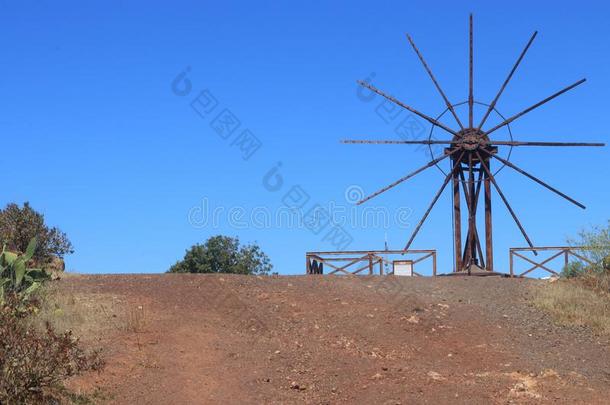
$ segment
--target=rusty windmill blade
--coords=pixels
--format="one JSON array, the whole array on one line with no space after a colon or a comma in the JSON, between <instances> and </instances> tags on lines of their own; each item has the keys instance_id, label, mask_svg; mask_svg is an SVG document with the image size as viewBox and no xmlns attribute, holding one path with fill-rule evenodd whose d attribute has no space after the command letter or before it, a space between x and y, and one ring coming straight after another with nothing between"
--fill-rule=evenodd
<instances>
[{"instance_id":1,"label":"rusty windmill blade","mask_svg":"<svg viewBox=\"0 0 610 405\"><path fill-rule=\"evenodd\" d=\"M450 172L446 177L441 187L436 194L431 203L412 234L404 249L405 253L408 250L413 241L430 212L442 193L459 166L459 164L455 164ZM462 152L458 160L459 162L464 157L465 152Z\"/></svg>"},{"instance_id":2,"label":"rusty windmill blade","mask_svg":"<svg viewBox=\"0 0 610 405\"><path fill-rule=\"evenodd\" d=\"M507 208L528 244L530 248L534 248L533 244L524 229L506 198L496 182L495 178L491 172L482 158L480 154L477 149L476 153L480 161L482 166L493 185L496 190ZM533 253L537 255L537 253L534 249Z\"/></svg>"},{"instance_id":3,"label":"rusty windmill blade","mask_svg":"<svg viewBox=\"0 0 610 405\"><path fill-rule=\"evenodd\" d=\"M447 107L455 119L460 128L461 129L465 129L459 118L453 106L450 102L442 89L436 79L421 53L415 44L411 36L407 34L407 38L413 49L419 58L424 67L438 91L445 102Z\"/></svg>"},{"instance_id":4,"label":"rusty windmill blade","mask_svg":"<svg viewBox=\"0 0 610 405\"><path fill-rule=\"evenodd\" d=\"M511 162L496 155L491 154L483 149L484 152L497 159L501 162L534 181L553 192L574 204L583 209L587 209L584 205L551 186L539 179L522 169L512 163Z\"/></svg>"},{"instance_id":5,"label":"rusty windmill blade","mask_svg":"<svg viewBox=\"0 0 610 405\"><path fill-rule=\"evenodd\" d=\"M535 31L528 42L526 46L520 55L506 79L496 96L490 104L478 127L478 130L481 130L481 126L482 127L492 111L493 111L501 95L505 89L518 67L525 55L535 38L538 32Z\"/></svg>"},{"instance_id":6,"label":"rusty windmill blade","mask_svg":"<svg viewBox=\"0 0 610 405\"><path fill-rule=\"evenodd\" d=\"M564 93L587 81L584 78L571 85L557 92L541 101L513 116L505 120L491 129L484 132L488 135L500 128L512 122L518 118L533 110Z\"/></svg>"},{"instance_id":7,"label":"rusty windmill blade","mask_svg":"<svg viewBox=\"0 0 610 405\"><path fill-rule=\"evenodd\" d=\"M455 141L447 140L416 140L412 141L406 140L341 140L340 142L344 144L420 144L424 145L441 144L450 144L455 143Z\"/></svg>"},{"instance_id":8,"label":"rusty windmill blade","mask_svg":"<svg viewBox=\"0 0 610 405\"><path fill-rule=\"evenodd\" d=\"M401 102L395 98L391 96L376 88L370 84L363 81L358 81L357 83L362 86L380 95L390 101L408 110L424 119L433 124L452 134L452 135L459 136L457 132L431 117L418 111L411 107Z\"/></svg>"},{"instance_id":9,"label":"rusty windmill blade","mask_svg":"<svg viewBox=\"0 0 610 405\"><path fill-rule=\"evenodd\" d=\"M474 93L473 85L473 58L474 60L473 51L473 16L471 12L469 19L469 94L468 98L469 114L469 128L473 128L473 122L474 98L473 91Z\"/></svg>"},{"instance_id":10,"label":"rusty windmill blade","mask_svg":"<svg viewBox=\"0 0 610 405\"><path fill-rule=\"evenodd\" d=\"M356 205L360 205L369 200L377 196L407 180L413 177L426 169L431 167L458 151L460 149L453 149L448 153L442 156L431 161L425 165L410 173L387 186L366 197L359 201Z\"/></svg>"},{"instance_id":11,"label":"rusty windmill blade","mask_svg":"<svg viewBox=\"0 0 610 405\"><path fill-rule=\"evenodd\" d=\"M595 143L573 142L550 142L528 141L525 142L521 141L493 141L491 140L486 142L489 144L496 145L519 146L529 146L562 147L601 147L605 146L605 143Z\"/></svg>"},{"instance_id":12,"label":"rusty windmill blade","mask_svg":"<svg viewBox=\"0 0 610 405\"><path fill-rule=\"evenodd\" d=\"M526 146L577 147L601 147L606 146L605 143L568 142L556 142L534 141L506 141L488 140L484 143L491 145L516 146ZM430 139L426 140L355 140L349 139L339 141L344 144L420 144L424 145L447 144L459 144L464 141L458 140L434 140Z\"/></svg>"}]
</instances>

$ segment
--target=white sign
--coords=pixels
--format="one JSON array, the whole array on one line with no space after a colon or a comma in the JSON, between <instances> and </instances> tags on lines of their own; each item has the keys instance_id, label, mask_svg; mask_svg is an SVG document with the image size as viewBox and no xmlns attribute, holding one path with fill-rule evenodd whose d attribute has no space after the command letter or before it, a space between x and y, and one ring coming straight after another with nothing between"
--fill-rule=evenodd
<instances>
[{"instance_id":1,"label":"white sign","mask_svg":"<svg viewBox=\"0 0 610 405\"><path fill-rule=\"evenodd\" d=\"M412 276L413 274L413 262L410 260L396 260L394 261L393 262L393 271L394 275L399 276Z\"/></svg>"}]
</instances>

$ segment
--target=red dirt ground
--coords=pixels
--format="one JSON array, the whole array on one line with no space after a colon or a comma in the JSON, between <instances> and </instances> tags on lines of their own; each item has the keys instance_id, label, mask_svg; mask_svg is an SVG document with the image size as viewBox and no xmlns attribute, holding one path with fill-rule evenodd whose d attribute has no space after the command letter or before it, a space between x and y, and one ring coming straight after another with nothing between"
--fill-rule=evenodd
<instances>
[{"instance_id":1,"label":"red dirt ground","mask_svg":"<svg viewBox=\"0 0 610 405\"><path fill-rule=\"evenodd\" d=\"M430 278L301 276L297 277L257 277L222 275L126 275L122 276L80 276L60 281L60 289L120 297L143 314L143 324L128 331L115 329L101 336L97 344L104 348L107 365L100 374L91 373L71 382L72 387L89 390L99 386L110 404L191 404L302 403L323 404L346 403L369 404L610 403L610 342L585 329L560 327L530 304L531 292L538 281L494 278Z\"/></svg>"}]
</instances>

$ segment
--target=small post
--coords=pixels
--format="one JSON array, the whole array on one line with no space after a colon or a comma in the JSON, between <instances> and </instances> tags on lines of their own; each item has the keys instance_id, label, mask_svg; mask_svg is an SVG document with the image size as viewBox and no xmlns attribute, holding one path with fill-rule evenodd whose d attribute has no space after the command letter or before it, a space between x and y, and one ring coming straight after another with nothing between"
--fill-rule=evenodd
<instances>
[{"instance_id":1,"label":"small post","mask_svg":"<svg viewBox=\"0 0 610 405\"><path fill-rule=\"evenodd\" d=\"M305 256L306 262L306 274L310 274L310 272L309 257L306 253L306 258Z\"/></svg>"},{"instance_id":2,"label":"small post","mask_svg":"<svg viewBox=\"0 0 610 405\"><path fill-rule=\"evenodd\" d=\"M433 266L433 276L436 276L437 272L436 257L436 251L434 251L432 256Z\"/></svg>"},{"instance_id":3,"label":"small post","mask_svg":"<svg viewBox=\"0 0 610 405\"><path fill-rule=\"evenodd\" d=\"M380 275L384 275L383 266L383 260L380 256L379 263L379 267Z\"/></svg>"},{"instance_id":4,"label":"small post","mask_svg":"<svg viewBox=\"0 0 610 405\"><path fill-rule=\"evenodd\" d=\"M511 249L509 249L509 266L510 276L511 278L514 277L513 266L513 250Z\"/></svg>"},{"instance_id":5,"label":"small post","mask_svg":"<svg viewBox=\"0 0 610 405\"><path fill-rule=\"evenodd\" d=\"M567 269L569 262L569 248L566 248L564 251L564 269Z\"/></svg>"},{"instance_id":6,"label":"small post","mask_svg":"<svg viewBox=\"0 0 610 405\"><path fill-rule=\"evenodd\" d=\"M368 258L369 262L369 275L373 275L373 263L372 256L369 252Z\"/></svg>"}]
</instances>

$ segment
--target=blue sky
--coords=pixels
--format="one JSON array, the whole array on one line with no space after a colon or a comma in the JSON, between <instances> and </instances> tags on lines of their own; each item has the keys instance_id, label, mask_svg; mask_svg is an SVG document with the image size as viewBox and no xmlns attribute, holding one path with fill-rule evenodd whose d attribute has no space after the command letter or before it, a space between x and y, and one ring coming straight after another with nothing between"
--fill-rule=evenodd
<instances>
[{"instance_id":1,"label":"blue sky","mask_svg":"<svg viewBox=\"0 0 610 405\"><path fill-rule=\"evenodd\" d=\"M77 252L67 258L67 269L87 273L162 272L182 256L186 248L215 234L238 235L245 242L258 241L281 274L302 273L306 250L334 250L324 230L319 233L275 219L285 202L295 201L292 187L299 186L300 197L308 196L303 213L315 205L344 207L356 221L347 218L344 227L352 240L349 249L382 249L386 232L391 248L402 248L442 181L441 173L433 168L369 203L393 217L390 225L361 226L362 207L354 208L346 198L346 189L370 193L429 161L427 154L413 146L340 145L343 138L398 139L395 123L379 111L380 98L367 102L358 97L356 80L375 75L372 83L431 116L441 113L444 105L403 34L411 33L452 102L465 101L467 94L467 17L472 10L475 16L475 99L489 103L534 29L540 33L497 106L504 115L511 115L585 76L588 82L516 121L511 128L516 140L609 142L607 96L610 87L608 5L598 1L574 8L573 2L540 3L515 1L500 5L492 2L274 2L70 2L26 1L0 3L1 92L0 126L4 147L0 163L5 183L1 204L28 201L70 236ZM609 152L607 148L514 149L512 161L588 206L584 212L509 169L501 171L497 179L536 245L559 245L586 224L604 224L608 218ZM452 261L450 198L447 191L438 202L412 247L438 249L440 270L450 270ZM526 245L497 195L494 202L496 269L508 271L508 247ZM241 123L225 140L215 131L214 118L227 109ZM241 146L254 135L262 146L247 160ZM199 115L190 104L203 93L210 112ZM186 69L190 90L171 84ZM414 137L429 132L430 126L420 120ZM396 212L409 213L407 224L393 220ZM206 219L216 211L219 223ZM280 162L279 170L264 178Z\"/></svg>"}]
</instances>

